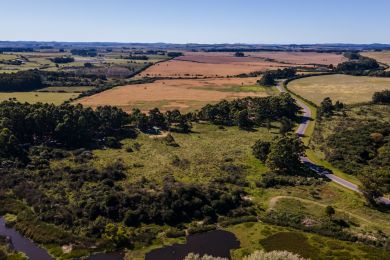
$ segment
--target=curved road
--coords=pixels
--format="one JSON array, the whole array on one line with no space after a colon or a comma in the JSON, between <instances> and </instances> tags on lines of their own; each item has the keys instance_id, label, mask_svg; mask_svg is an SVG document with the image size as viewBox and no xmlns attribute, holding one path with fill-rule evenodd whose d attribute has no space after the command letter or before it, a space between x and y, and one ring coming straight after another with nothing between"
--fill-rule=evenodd
<instances>
[{"instance_id":1,"label":"curved road","mask_svg":"<svg viewBox=\"0 0 390 260\"><path fill-rule=\"evenodd\" d=\"M338 184L356 192L361 193L357 185L335 175L331 173L327 170L314 164L309 158L305 157L301 157L301 160L306 164L314 171L319 174L324 175L334 182ZM311 117L312 113L309 107L300 100L294 97L298 105L302 108L303 112L302 120L296 132L300 136L304 135L310 122ZM383 197L378 200L385 204L390 205L390 199ZM286 92L286 89L279 84L275 87L281 92Z\"/></svg>"}]
</instances>

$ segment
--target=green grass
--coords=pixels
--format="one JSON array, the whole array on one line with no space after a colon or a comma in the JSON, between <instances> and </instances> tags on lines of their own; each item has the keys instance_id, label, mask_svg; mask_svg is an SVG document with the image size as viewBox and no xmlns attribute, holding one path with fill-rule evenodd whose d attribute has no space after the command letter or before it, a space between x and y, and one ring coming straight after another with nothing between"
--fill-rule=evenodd
<instances>
[{"instance_id":1,"label":"green grass","mask_svg":"<svg viewBox=\"0 0 390 260\"><path fill-rule=\"evenodd\" d=\"M0 93L0 102L11 98L15 98L19 101L21 102L36 103L40 102L45 103L52 103L57 105L61 104L65 101L69 100L70 98L74 98L78 96L78 94L76 93L64 93L42 92L10 92L4 93Z\"/></svg>"},{"instance_id":2,"label":"green grass","mask_svg":"<svg viewBox=\"0 0 390 260\"><path fill-rule=\"evenodd\" d=\"M160 181L166 175L172 174L177 178L186 182L200 182L207 181L216 176L221 176L220 166L226 164L227 160L230 163L247 165L246 173L250 174L258 172L257 164L247 164L247 162L255 159L252 155L251 147L258 139L271 140L276 134L261 128L254 131L246 131L240 130L236 127L230 127L223 129L218 129L216 125L202 124L194 124L193 133L189 134L183 134L173 133L172 135L180 147L175 147L167 146L161 139L142 134L135 140L128 139L123 141L123 148L118 150L113 149L103 150L95 150L94 153L97 158L95 163L102 164L120 158L130 166L129 172L132 180L144 177ZM173 165L172 162L176 157L188 162L185 166L179 167ZM127 147L132 147L135 152L129 153L124 150ZM142 147L137 152L135 148L137 142Z\"/></svg>"},{"instance_id":3,"label":"green grass","mask_svg":"<svg viewBox=\"0 0 390 260\"><path fill-rule=\"evenodd\" d=\"M293 252L312 259L388 259L390 256L390 252L382 249L364 245L359 243L346 242L314 234L297 231L293 229L264 224L257 222L255 223L243 223L229 227L227 230L234 233L240 242L240 248L232 251L232 256L233 260L239 260L257 250L264 250L268 251L277 250L285 250Z\"/></svg>"},{"instance_id":4,"label":"green grass","mask_svg":"<svg viewBox=\"0 0 390 260\"><path fill-rule=\"evenodd\" d=\"M327 75L304 78L292 81L288 86L291 91L307 99L312 101L316 104L319 105L324 98L329 97L334 101L338 100L347 104L371 101L371 98L374 92L383 90L390 89L390 79L388 78L373 77L353 76L335 74L337 75Z\"/></svg>"},{"instance_id":5,"label":"green grass","mask_svg":"<svg viewBox=\"0 0 390 260\"><path fill-rule=\"evenodd\" d=\"M285 250L291 252L298 254L303 257L308 258L313 258L317 257L321 253L318 249L314 247L308 242L308 238L304 234L296 232L279 232L264 239L259 242L266 251L272 251L276 250L281 251Z\"/></svg>"}]
</instances>

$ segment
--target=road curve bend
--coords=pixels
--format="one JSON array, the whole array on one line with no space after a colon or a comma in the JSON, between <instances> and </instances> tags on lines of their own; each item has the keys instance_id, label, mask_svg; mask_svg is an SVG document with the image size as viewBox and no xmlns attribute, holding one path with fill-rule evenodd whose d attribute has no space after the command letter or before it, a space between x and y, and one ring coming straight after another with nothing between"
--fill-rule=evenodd
<instances>
[{"instance_id":1,"label":"road curve bend","mask_svg":"<svg viewBox=\"0 0 390 260\"><path fill-rule=\"evenodd\" d=\"M329 171L319 166L314 164L310 159L305 156L300 159L306 164L314 171L319 174L323 175L327 177L332 181L344 187L356 192L361 193L357 185L342 178L333 174ZM302 120L296 132L299 136L303 136L307 129L310 122L312 116L312 112L308 106L300 100L293 96L297 103L302 109L303 114L302 115ZM384 197L380 197L379 201L385 204L390 205L390 199ZM281 92L287 92L285 88L280 84L275 87Z\"/></svg>"}]
</instances>

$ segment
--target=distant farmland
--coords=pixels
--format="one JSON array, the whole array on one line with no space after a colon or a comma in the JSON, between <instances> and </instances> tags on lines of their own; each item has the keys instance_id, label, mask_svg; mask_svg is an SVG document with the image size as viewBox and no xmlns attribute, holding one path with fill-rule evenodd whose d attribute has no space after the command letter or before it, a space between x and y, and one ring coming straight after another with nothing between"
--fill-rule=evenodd
<instances>
[{"instance_id":1,"label":"distant farmland","mask_svg":"<svg viewBox=\"0 0 390 260\"><path fill-rule=\"evenodd\" d=\"M93 107L105 105L113 105L118 106L129 112L133 108L137 107L145 111L157 107L164 111L165 110L179 109L183 111L189 111L197 109L208 103L214 103L224 99L230 99L247 96L266 96L273 93L273 89L267 89L260 86L255 86L256 82L256 78L229 78L227 79L185 79L159 80L153 83L117 87L113 89L88 97L78 100L81 104Z\"/></svg>"},{"instance_id":2,"label":"distant farmland","mask_svg":"<svg viewBox=\"0 0 390 260\"><path fill-rule=\"evenodd\" d=\"M347 104L370 101L374 92L383 90L390 89L390 78L367 77L342 75L327 75L325 76L320 76L310 77L292 81L288 86L290 90L318 104L326 97L330 97L334 101L338 100Z\"/></svg>"},{"instance_id":3,"label":"distant farmland","mask_svg":"<svg viewBox=\"0 0 390 260\"><path fill-rule=\"evenodd\" d=\"M271 52L245 53L245 57L235 57L234 52L184 52L184 55L169 61L161 63L151 67L139 75L143 77L147 76L152 77L219 77L232 76L244 73L248 73L258 71L274 70L280 68L301 66L308 67L313 67L313 64L329 65L330 64L336 65L346 60L342 55L330 53L302 52Z\"/></svg>"},{"instance_id":4,"label":"distant farmland","mask_svg":"<svg viewBox=\"0 0 390 260\"><path fill-rule=\"evenodd\" d=\"M344 56L340 54L330 53L306 52L260 52L256 53L246 53L248 56L269 59L271 59L277 62L289 63L298 65L309 64L336 65L343 62L347 60Z\"/></svg>"},{"instance_id":5,"label":"distant farmland","mask_svg":"<svg viewBox=\"0 0 390 260\"><path fill-rule=\"evenodd\" d=\"M186 52L185 55L166 62L163 62L151 67L139 75L145 78L145 76L154 77L202 77L219 77L232 76L244 73L248 73L256 71L263 71L280 68L289 67L289 65L276 62L262 60L262 59L247 57L234 57L234 53L220 53L190 52Z\"/></svg>"}]
</instances>

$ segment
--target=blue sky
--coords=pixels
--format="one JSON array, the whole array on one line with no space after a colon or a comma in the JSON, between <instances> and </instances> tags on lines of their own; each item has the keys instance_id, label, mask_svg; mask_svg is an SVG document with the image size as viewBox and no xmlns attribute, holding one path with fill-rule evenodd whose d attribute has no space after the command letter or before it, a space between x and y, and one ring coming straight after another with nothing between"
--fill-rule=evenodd
<instances>
[{"instance_id":1,"label":"blue sky","mask_svg":"<svg viewBox=\"0 0 390 260\"><path fill-rule=\"evenodd\" d=\"M155 42L188 43L328 43L390 43L390 0L242 0L116 0L0 0L0 40L73 41Z\"/></svg>"}]
</instances>

